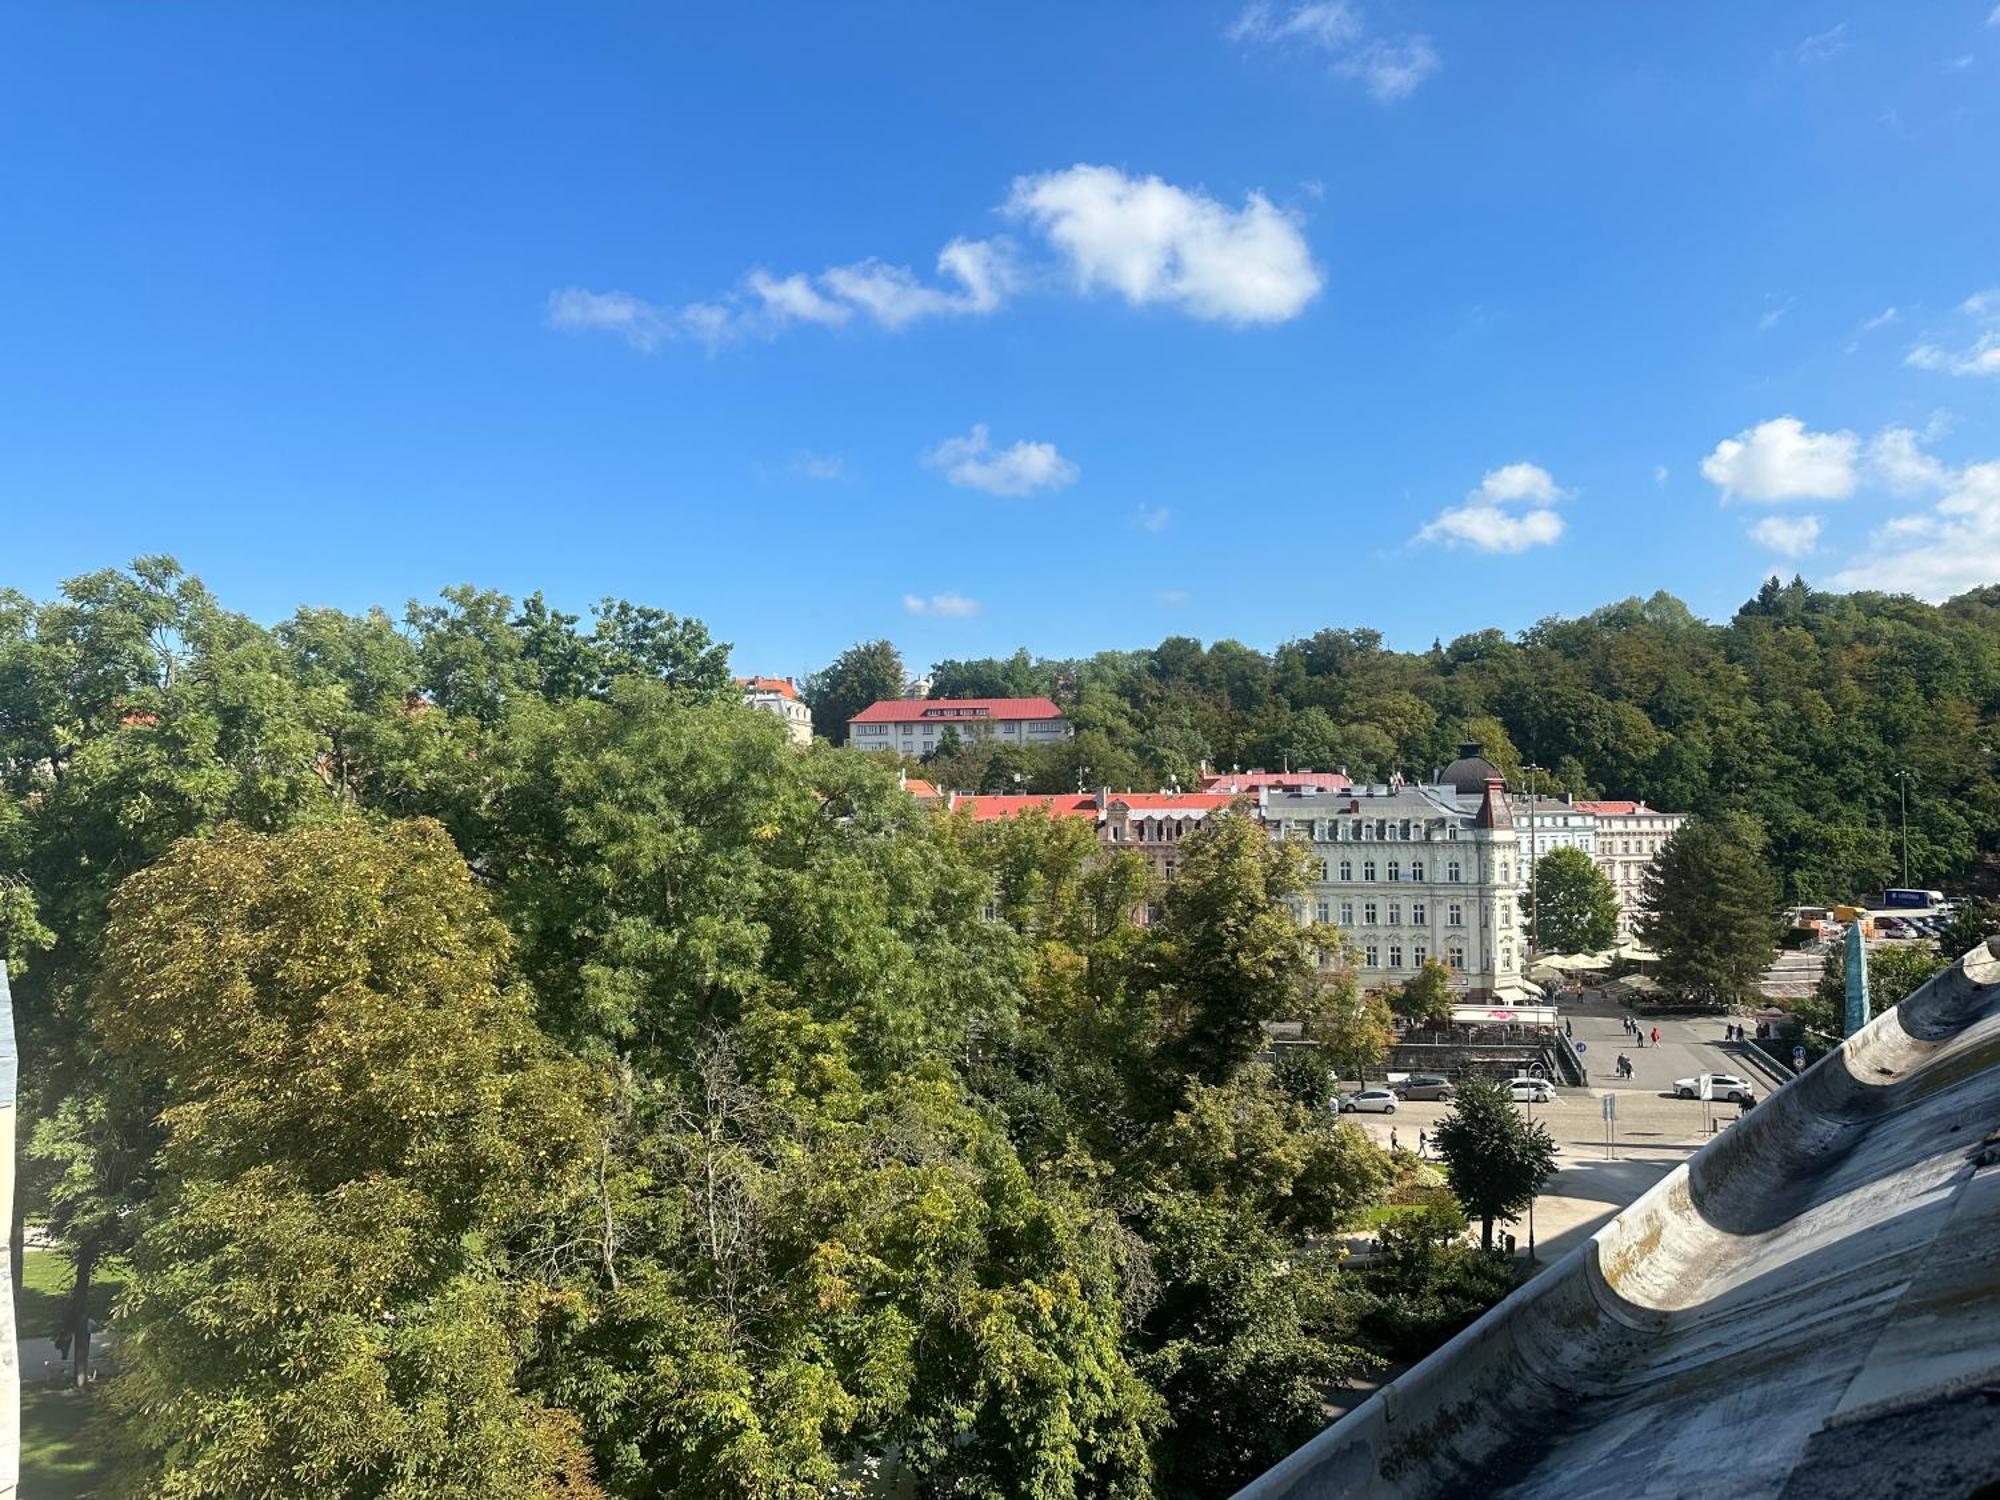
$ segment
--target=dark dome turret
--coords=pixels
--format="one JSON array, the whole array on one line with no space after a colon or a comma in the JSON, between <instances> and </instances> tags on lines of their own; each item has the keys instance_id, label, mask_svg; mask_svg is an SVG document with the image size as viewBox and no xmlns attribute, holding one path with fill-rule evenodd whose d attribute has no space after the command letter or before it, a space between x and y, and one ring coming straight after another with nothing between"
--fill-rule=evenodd
<instances>
[{"instance_id":1,"label":"dark dome turret","mask_svg":"<svg viewBox=\"0 0 2000 1500\"><path fill-rule=\"evenodd\" d=\"M1453 787L1457 792L1475 795L1482 795L1489 779L1502 777L1503 773L1483 756L1481 743L1469 740L1461 745L1459 758L1443 769L1436 778L1439 785Z\"/></svg>"}]
</instances>

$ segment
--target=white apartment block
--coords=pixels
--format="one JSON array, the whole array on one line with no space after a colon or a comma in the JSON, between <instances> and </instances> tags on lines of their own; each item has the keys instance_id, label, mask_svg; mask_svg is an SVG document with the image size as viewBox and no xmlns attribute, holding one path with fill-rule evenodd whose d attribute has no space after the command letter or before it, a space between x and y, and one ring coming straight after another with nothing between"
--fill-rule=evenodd
<instances>
[{"instance_id":1,"label":"white apartment block","mask_svg":"<svg viewBox=\"0 0 2000 1500\"><path fill-rule=\"evenodd\" d=\"M1594 859L1615 887L1620 905L1618 932L1621 940L1632 936L1641 898L1644 873L1672 835L1687 821L1688 814L1663 812L1647 807L1643 801L1615 800L1578 800L1573 808L1596 819Z\"/></svg>"},{"instance_id":2,"label":"white apartment block","mask_svg":"<svg viewBox=\"0 0 2000 1500\"><path fill-rule=\"evenodd\" d=\"M1445 961L1464 1000L1515 1003L1535 996L1523 981L1524 943L1518 925L1516 829L1500 775L1474 752L1427 785L1395 783L1344 790L1260 788L1258 808L1273 838L1297 838L1310 844L1316 874L1304 915L1337 926L1351 939L1364 989L1404 984L1431 957Z\"/></svg>"},{"instance_id":3,"label":"white apartment block","mask_svg":"<svg viewBox=\"0 0 2000 1500\"><path fill-rule=\"evenodd\" d=\"M947 731L954 732L959 740L990 739L1004 744L1034 746L1066 740L1072 732L1059 707L1049 698L1011 698L1007 699L895 699L876 702L849 720L849 745L862 750L891 750L918 757L936 748Z\"/></svg>"}]
</instances>

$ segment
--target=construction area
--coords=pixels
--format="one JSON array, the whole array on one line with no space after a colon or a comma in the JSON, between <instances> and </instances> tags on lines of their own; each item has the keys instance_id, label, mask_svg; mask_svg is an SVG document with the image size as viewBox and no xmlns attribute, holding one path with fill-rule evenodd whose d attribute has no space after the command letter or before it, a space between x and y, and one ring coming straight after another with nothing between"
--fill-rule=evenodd
<instances>
[{"instance_id":1,"label":"construction area","mask_svg":"<svg viewBox=\"0 0 2000 1500\"><path fill-rule=\"evenodd\" d=\"M1553 1496L1613 1500L1658 1496L1957 1497L2000 1493L2000 939L1990 939L1754 1108L1457 1337L1239 1493L1239 1500L1329 1500L1333 1497Z\"/></svg>"}]
</instances>

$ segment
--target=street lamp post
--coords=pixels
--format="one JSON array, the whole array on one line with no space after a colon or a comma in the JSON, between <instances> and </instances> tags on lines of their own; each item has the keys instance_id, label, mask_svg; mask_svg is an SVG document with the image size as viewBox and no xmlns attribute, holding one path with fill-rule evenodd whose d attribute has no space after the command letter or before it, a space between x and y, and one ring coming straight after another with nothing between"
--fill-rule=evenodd
<instances>
[{"instance_id":1,"label":"street lamp post","mask_svg":"<svg viewBox=\"0 0 2000 1500\"><path fill-rule=\"evenodd\" d=\"M1909 849L1907 817L1907 795L1908 785L1913 773L1907 767L1897 769L1894 773L1899 783L1899 802L1901 833L1902 882L1905 887L1909 887L1910 879Z\"/></svg>"},{"instance_id":2,"label":"street lamp post","mask_svg":"<svg viewBox=\"0 0 2000 1500\"><path fill-rule=\"evenodd\" d=\"M1531 916L1530 951L1539 955L1538 900L1538 864L1536 775L1547 769L1533 764L1521 767L1529 779L1529 844Z\"/></svg>"}]
</instances>

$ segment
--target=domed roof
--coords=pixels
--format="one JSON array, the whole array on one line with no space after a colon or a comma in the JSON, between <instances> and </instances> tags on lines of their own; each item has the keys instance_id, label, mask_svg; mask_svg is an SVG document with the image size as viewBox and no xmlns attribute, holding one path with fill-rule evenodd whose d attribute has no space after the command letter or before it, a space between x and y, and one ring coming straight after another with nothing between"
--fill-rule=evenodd
<instances>
[{"instance_id":1,"label":"domed roof","mask_svg":"<svg viewBox=\"0 0 2000 1500\"><path fill-rule=\"evenodd\" d=\"M1460 749L1460 757L1438 774L1437 784L1450 786L1460 793L1483 794L1488 779L1503 777L1503 773L1481 755L1482 745L1478 742L1465 742Z\"/></svg>"}]
</instances>

